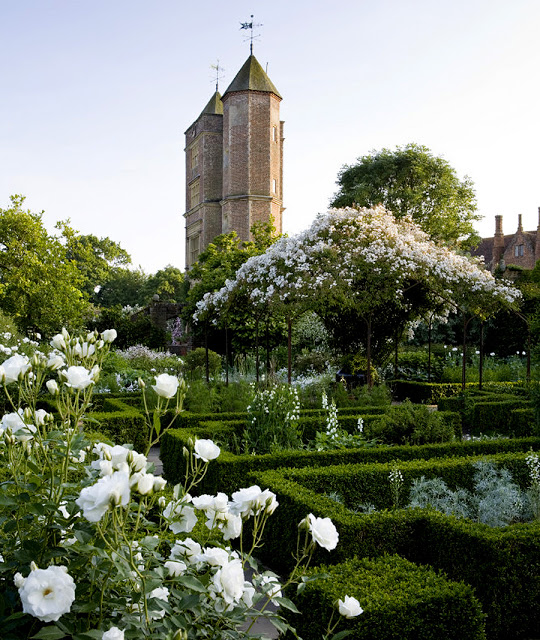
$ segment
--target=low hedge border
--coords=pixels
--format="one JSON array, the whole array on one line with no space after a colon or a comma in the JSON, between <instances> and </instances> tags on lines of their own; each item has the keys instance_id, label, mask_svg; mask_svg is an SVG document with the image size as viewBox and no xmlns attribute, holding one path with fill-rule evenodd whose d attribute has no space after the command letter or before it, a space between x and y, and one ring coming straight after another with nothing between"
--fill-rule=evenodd
<instances>
[{"instance_id":1,"label":"low hedge border","mask_svg":"<svg viewBox=\"0 0 540 640\"><path fill-rule=\"evenodd\" d=\"M89 429L100 431L106 435L114 442L118 444L131 443L136 451L141 452L145 451L148 438L148 429L144 415L139 411L124 404L124 409L120 411L98 412L88 413L85 418L85 423Z\"/></svg>"},{"instance_id":2,"label":"low hedge border","mask_svg":"<svg viewBox=\"0 0 540 640\"><path fill-rule=\"evenodd\" d=\"M394 399L402 401L408 398L414 403L437 404L441 398L450 397L462 393L462 383L435 383L419 382L403 380L391 380L386 383L391 387ZM487 382L483 383L483 391L498 393L510 393L514 395L527 395L528 391L526 385L522 382ZM465 388L466 392L475 392L479 391L479 383L475 382L473 383L466 383Z\"/></svg>"},{"instance_id":3,"label":"low hedge border","mask_svg":"<svg viewBox=\"0 0 540 640\"><path fill-rule=\"evenodd\" d=\"M295 450L257 456L251 455L238 455L222 450L220 456L209 465L206 475L198 488L198 492L214 494L220 491L230 493L237 490L248 482L250 474L264 470L286 467L325 467L330 465L368 463L383 463L395 460L411 460L447 457L479 456L507 452L527 452L532 448L536 450L540 449L540 437L516 439L458 441L447 443L412 446L389 446L371 447L320 452L315 451ZM164 474L170 483L175 484L183 480L185 476L185 462L182 453L190 438L209 438L223 441L232 435L226 423L206 423L207 429L172 429L164 433L161 444L161 460L163 464Z\"/></svg>"},{"instance_id":4,"label":"low hedge border","mask_svg":"<svg viewBox=\"0 0 540 640\"><path fill-rule=\"evenodd\" d=\"M300 611L309 611L309 616L287 614L288 620L304 640L318 640L324 635L329 621L336 608L336 601L347 595L357 598L364 612L354 619L342 619L336 631L346 630L352 632L349 637L361 640L475 640L485 640L484 621L485 617L471 587L462 583L450 581L429 567L416 565L403 558L393 555L374 559L354 558L334 566L323 566L308 570L309 577L324 574L326 579L308 582L303 592L292 597Z\"/></svg>"},{"instance_id":5,"label":"low hedge border","mask_svg":"<svg viewBox=\"0 0 540 640\"><path fill-rule=\"evenodd\" d=\"M317 547L313 559L314 564L345 562L356 556L376 558L386 554L397 554L413 562L444 571L451 580L463 581L473 587L487 617L486 627L487 635L491 640L514 640L535 637L540 626L540 523L520 524L498 529L424 510L412 509L379 512L367 515L354 515L343 506L285 477L281 470L256 473L254 479L261 487L268 488L277 494L279 506L268 521L259 558L275 570L285 573L293 567L292 555L296 550L297 524L310 512L319 517L331 517L341 537L337 547L332 553Z\"/></svg>"}]
</instances>

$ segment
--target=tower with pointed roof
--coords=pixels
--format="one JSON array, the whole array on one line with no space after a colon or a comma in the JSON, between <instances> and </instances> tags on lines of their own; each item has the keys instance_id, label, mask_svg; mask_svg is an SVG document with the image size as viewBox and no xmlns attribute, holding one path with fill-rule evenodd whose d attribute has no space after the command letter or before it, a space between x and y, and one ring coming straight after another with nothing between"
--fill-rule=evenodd
<instances>
[{"instance_id":1,"label":"tower with pointed roof","mask_svg":"<svg viewBox=\"0 0 540 640\"><path fill-rule=\"evenodd\" d=\"M281 96L255 57L250 55L223 95L216 91L197 119L186 131L186 268L190 268L199 255L218 234L235 231L241 240L250 240L250 228L257 222L272 222L278 234L282 232L283 194L283 124L279 111Z\"/></svg>"}]
</instances>

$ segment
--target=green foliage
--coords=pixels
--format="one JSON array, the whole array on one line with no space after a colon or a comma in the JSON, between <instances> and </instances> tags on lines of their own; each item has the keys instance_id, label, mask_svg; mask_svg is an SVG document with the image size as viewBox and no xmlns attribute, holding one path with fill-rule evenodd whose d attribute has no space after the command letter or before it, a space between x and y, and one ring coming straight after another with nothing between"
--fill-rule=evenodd
<instances>
[{"instance_id":1,"label":"green foliage","mask_svg":"<svg viewBox=\"0 0 540 640\"><path fill-rule=\"evenodd\" d=\"M166 339L166 332L162 329L152 323L149 316L139 313L133 317L129 314L125 313L119 305L114 307L104 307L100 309L96 316L87 322L87 326L100 332L113 325L116 329L118 334L116 341L116 347L123 349L136 345L144 345L150 348L161 348L165 345Z\"/></svg>"},{"instance_id":2,"label":"green foliage","mask_svg":"<svg viewBox=\"0 0 540 640\"><path fill-rule=\"evenodd\" d=\"M289 615L289 621L304 640L319 640L335 611L336 603L345 593L357 599L363 609L363 613L354 619L342 620L336 630L346 630L351 633L350 637L360 640L471 640L484 640L484 615L471 587L446 579L430 567L418 566L399 556L386 556L375 559L354 558L333 566L322 565L308 571L307 577L324 575L327 579L323 581L307 581L305 588L293 598L301 611L310 611L310 616Z\"/></svg>"},{"instance_id":3,"label":"green foliage","mask_svg":"<svg viewBox=\"0 0 540 640\"><path fill-rule=\"evenodd\" d=\"M455 171L445 159L433 155L428 148L415 144L409 144L394 150L383 149L361 157L356 165L343 167L338 176L339 192L334 196L332 207L359 206L370 207L381 203L399 219L410 215L432 238L456 245L465 238L464 246L468 247L479 239L472 225L480 218L476 213L476 200L472 182L467 176L461 181Z\"/></svg>"},{"instance_id":4,"label":"green foliage","mask_svg":"<svg viewBox=\"0 0 540 640\"><path fill-rule=\"evenodd\" d=\"M96 303L104 307L120 307L129 306L131 307L142 306L146 303L146 298L143 293L147 284L148 276L140 269L133 270L125 268L118 267L111 270L109 277L94 296ZM115 326L118 332L118 327Z\"/></svg>"},{"instance_id":5,"label":"green foliage","mask_svg":"<svg viewBox=\"0 0 540 640\"><path fill-rule=\"evenodd\" d=\"M109 278L114 269L123 267L131 263L131 257L120 245L107 237L98 239L95 235L80 235L65 222L57 223L57 228L61 229L65 242L67 259L73 261L82 278L82 289L92 300L97 288L102 287Z\"/></svg>"},{"instance_id":6,"label":"green foliage","mask_svg":"<svg viewBox=\"0 0 540 640\"><path fill-rule=\"evenodd\" d=\"M0 210L0 309L12 317L21 331L31 329L48 336L57 332L63 327L81 327L82 315L86 305L81 291L82 281L76 266L68 258L65 247L58 237L48 234L42 222L43 213L35 213L23 210L24 196L12 196L10 208Z\"/></svg>"},{"instance_id":7,"label":"green foliage","mask_svg":"<svg viewBox=\"0 0 540 640\"><path fill-rule=\"evenodd\" d=\"M430 411L428 407L423 405L415 405L406 400L401 406L391 408L389 412L367 425L365 431L367 437L374 438L388 444L422 444L451 441L455 436L453 426L449 424L436 412Z\"/></svg>"},{"instance_id":8,"label":"green foliage","mask_svg":"<svg viewBox=\"0 0 540 640\"><path fill-rule=\"evenodd\" d=\"M188 379L193 380L199 380L206 376L206 360L208 352L208 372L210 377L215 379L218 375L221 369L221 356L210 349L208 351L204 348L200 347L189 352L184 359L185 374Z\"/></svg>"},{"instance_id":9,"label":"green foliage","mask_svg":"<svg viewBox=\"0 0 540 640\"><path fill-rule=\"evenodd\" d=\"M169 265L146 278L147 279L141 295L141 302L138 304L149 304L155 295L159 295L160 302L179 303L184 302L187 294L188 285L183 272L176 267Z\"/></svg>"}]
</instances>

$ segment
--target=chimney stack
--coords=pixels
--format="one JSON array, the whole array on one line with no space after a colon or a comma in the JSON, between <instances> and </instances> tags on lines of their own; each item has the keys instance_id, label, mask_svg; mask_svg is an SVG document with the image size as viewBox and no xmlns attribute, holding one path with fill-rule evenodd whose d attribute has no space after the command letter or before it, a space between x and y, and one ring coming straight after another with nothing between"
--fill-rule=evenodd
<instances>
[{"instance_id":1,"label":"chimney stack","mask_svg":"<svg viewBox=\"0 0 540 640\"><path fill-rule=\"evenodd\" d=\"M500 262L503 257L504 253L504 238L502 226L502 215L496 215L495 218L496 223L495 228L495 232L493 244L492 271L493 271L498 267Z\"/></svg>"}]
</instances>

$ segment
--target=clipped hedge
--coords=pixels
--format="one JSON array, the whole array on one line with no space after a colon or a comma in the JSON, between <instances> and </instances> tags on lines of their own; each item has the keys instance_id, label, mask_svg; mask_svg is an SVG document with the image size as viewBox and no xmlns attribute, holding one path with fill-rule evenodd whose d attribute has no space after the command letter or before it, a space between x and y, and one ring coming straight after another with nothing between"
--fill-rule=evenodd
<instances>
[{"instance_id":1,"label":"clipped hedge","mask_svg":"<svg viewBox=\"0 0 540 640\"><path fill-rule=\"evenodd\" d=\"M361 640L466 640L485 640L484 615L471 587L462 583L450 581L429 567L416 565L403 558L393 555L374 559L354 558L334 566L323 566L312 569L308 572L309 577L325 573L327 579L308 582L303 592L294 596L295 603L301 611L309 611L309 616L288 614L289 621L304 640L319 640L324 634L335 607L336 601L347 595L355 597L360 603L364 613L352 619L343 618L336 631L348 630L352 633L349 637Z\"/></svg>"},{"instance_id":2,"label":"clipped hedge","mask_svg":"<svg viewBox=\"0 0 540 640\"><path fill-rule=\"evenodd\" d=\"M254 472L285 467L324 467L334 465L345 465L389 462L393 460L414 460L447 457L480 456L508 452L527 452L532 448L536 450L540 449L540 436L531 438L515 439L457 441L447 443L412 446L382 446L319 452L315 451L297 450L261 455L238 455L222 450L220 456L209 465L206 475L198 487L198 492L215 494L219 491L230 493L247 484ZM182 452L189 439L202 438L215 439L217 443L226 442L231 436L231 430L227 423L207 423L199 429L172 429L164 433L161 445L161 458L165 476L172 485L184 480L185 474L185 462Z\"/></svg>"},{"instance_id":3,"label":"clipped hedge","mask_svg":"<svg viewBox=\"0 0 540 640\"><path fill-rule=\"evenodd\" d=\"M450 579L464 582L472 586L487 616L486 627L489 640L515 640L536 637L540 622L540 523L515 525L498 529L429 511L417 509L378 512L367 515L355 515L343 506L284 476L281 470L258 473L254 478L261 487L268 487L277 494L279 506L267 523L264 538L264 545L259 552L260 559L285 574L295 564L291 556L296 550L297 524L309 513L322 517L331 517L339 533L339 544L332 553L317 547L313 559L314 564L345 562L356 556L376 558L388 554L397 554L413 562L444 571Z\"/></svg>"},{"instance_id":4,"label":"clipped hedge","mask_svg":"<svg viewBox=\"0 0 540 640\"><path fill-rule=\"evenodd\" d=\"M132 443L135 450L141 452L145 451L146 446L148 439L148 429L144 415L137 410L125 405L122 411L96 412L86 414L85 423L89 429L99 431L105 434L114 442L118 444L128 443Z\"/></svg>"},{"instance_id":5,"label":"clipped hedge","mask_svg":"<svg viewBox=\"0 0 540 640\"><path fill-rule=\"evenodd\" d=\"M387 383L391 388L394 399L402 401L408 398L414 403L437 404L443 398L451 397L462 393L462 383L435 383L419 382L403 380L392 380ZM482 390L489 392L500 394L508 394L524 396L528 394L527 387L521 382L484 382ZM476 393L480 391L478 382L466 383L465 388L466 392Z\"/></svg>"}]
</instances>

